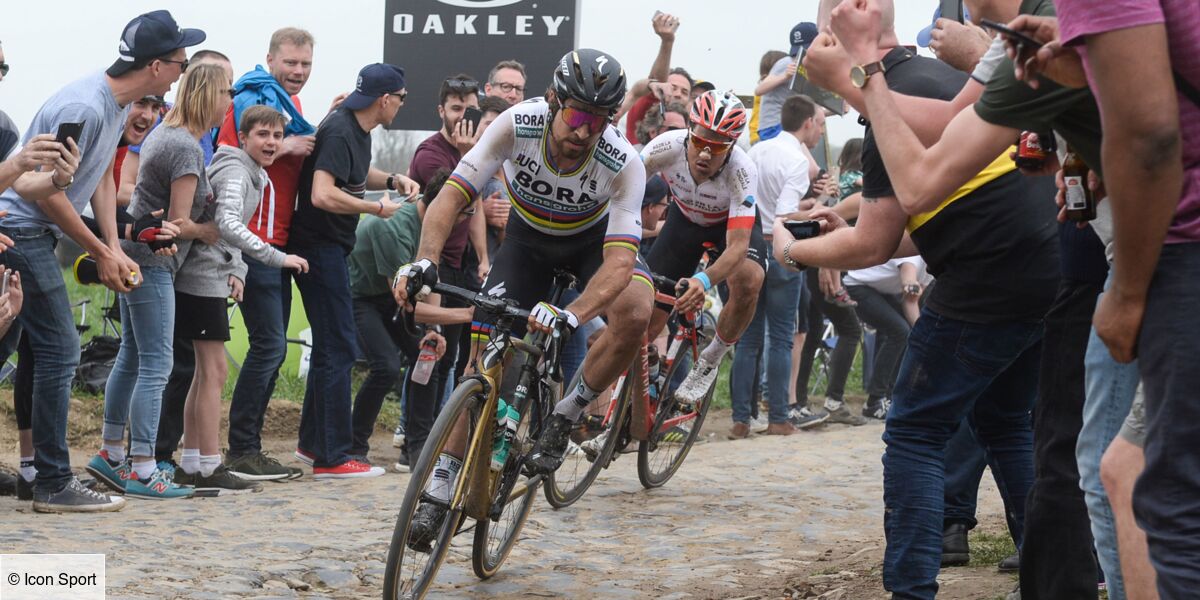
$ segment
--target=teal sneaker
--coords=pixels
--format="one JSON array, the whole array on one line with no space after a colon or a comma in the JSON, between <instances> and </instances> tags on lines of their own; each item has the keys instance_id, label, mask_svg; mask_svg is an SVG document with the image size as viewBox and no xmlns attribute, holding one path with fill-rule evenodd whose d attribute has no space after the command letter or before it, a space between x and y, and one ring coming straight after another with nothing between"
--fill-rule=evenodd
<instances>
[{"instance_id":1,"label":"teal sneaker","mask_svg":"<svg viewBox=\"0 0 1200 600\"><path fill-rule=\"evenodd\" d=\"M128 483L134 476L130 461L127 459L121 462L116 462L109 460L107 451L101 450L97 455L93 456L85 468L95 478L117 493L124 494Z\"/></svg>"},{"instance_id":2,"label":"teal sneaker","mask_svg":"<svg viewBox=\"0 0 1200 600\"><path fill-rule=\"evenodd\" d=\"M148 479L142 480L134 476L129 479L125 492L127 496L141 499L156 500L183 499L192 497L195 489L188 487L181 487L174 482L170 473L157 468Z\"/></svg>"}]
</instances>

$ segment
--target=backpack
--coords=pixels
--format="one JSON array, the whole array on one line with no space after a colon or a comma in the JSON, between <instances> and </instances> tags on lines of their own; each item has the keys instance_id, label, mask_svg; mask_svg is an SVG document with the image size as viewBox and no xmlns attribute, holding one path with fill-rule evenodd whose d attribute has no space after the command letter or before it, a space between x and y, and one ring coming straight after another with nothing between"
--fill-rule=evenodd
<instances>
[{"instance_id":1,"label":"backpack","mask_svg":"<svg viewBox=\"0 0 1200 600\"><path fill-rule=\"evenodd\" d=\"M92 394L99 394L103 392L120 347L120 342L118 338L110 336L95 336L81 348L80 362L72 383L74 388L80 391Z\"/></svg>"}]
</instances>

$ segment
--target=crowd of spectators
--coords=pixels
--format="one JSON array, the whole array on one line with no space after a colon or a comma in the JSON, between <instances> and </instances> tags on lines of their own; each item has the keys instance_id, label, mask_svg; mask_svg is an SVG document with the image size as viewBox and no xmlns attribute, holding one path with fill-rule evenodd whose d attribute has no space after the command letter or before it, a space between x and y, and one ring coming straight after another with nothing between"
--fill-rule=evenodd
<instances>
[{"instance_id":1,"label":"crowd of spectators","mask_svg":"<svg viewBox=\"0 0 1200 600\"><path fill-rule=\"evenodd\" d=\"M728 152L754 173L758 234L772 247L761 289L714 289L748 325L731 346L729 439L884 422L884 586L898 598L933 598L941 567L967 563L979 480L990 466L1018 553L1000 565L1021 574L1017 598L1096 598L1099 585L1113 598L1184 598L1200 585L1200 457L1192 438L1200 418L1188 392L1199 383L1187 362L1199 338L1188 311L1196 287L1200 161L1200 6L1186 0L965 0L960 20L940 14L918 38L937 58L920 55L896 35L894 0L822 0L816 21L796 24L784 50L767 51L759 63L747 151ZM391 278L416 256L424 215L466 152L527 93L524 65L501 60L482 82L469 74L446 74L435 107L405 107L405 70L397 65L368 64L316 125L305 119L298 96L311 74L315 41L304 29L282 28L271 36L265 63L237 78L228 57L214 50L185 53L207 39L202 30L180 28L168 11L153 11L128 23L115 64L67 85L46 101L23 134L0 112L0 330L3 354L19 355L14 387L21 465L6 486L41 512L119 511L128 497L167 499L259 492L262 481L298 479L305 473L263 452L262 425L286 352L293 281L312 325L312 352L295 455L318 479L380 476L369 443L386 396L397 389L405 403L395 469L407 473L469 356L471 309L431 295L414 308L421 334L401 326ZM79 339L53 249L64 234L86 250L100 284L119 294L121 345L105 389L103 443L85 468L96 480L82 482L72 471L65 436L71 379L79 362ZM671 63L681 19L658 11L650 22L660 46L647 77L634 80L611 122L641 151L691 133L693 108L720 86ZM502 243L511 211L503 173L497 173L458 216L440 256L440 280L479 290ZM370 131L391 124L401 110L435 110L442 126L418 145L405 175L372 167ZM665 173L645 180L641 253L661 264L673 251L671 238L655 247L681 184ZM797 78L835 93L862 116L864 135L846 142L833 165L819 152L832 111L797 91ZM220 455L221 392L227 381L228 298L241 303L250 347L234 383L226 454ZM568 378L580 365L597 322L583 325L562 358ZM852 411L845 386L862 347L865 403ZM1027 138L1053 148L1037 167L1013 160ZM1091 171L1078 186L1059 170L1069 151ZM1094 221L1072 220L1080 193L1099 204ZM437 360L426 383L408 369L430 350ZM1041 45L979 27L985 20L1007 24ZM351 369L362 356L369 374L352 398ZM812 221L820 231L798 239L788 222ZM84 125L66 142L55 135L74 122Z\"/></svg>"}]
</instances>

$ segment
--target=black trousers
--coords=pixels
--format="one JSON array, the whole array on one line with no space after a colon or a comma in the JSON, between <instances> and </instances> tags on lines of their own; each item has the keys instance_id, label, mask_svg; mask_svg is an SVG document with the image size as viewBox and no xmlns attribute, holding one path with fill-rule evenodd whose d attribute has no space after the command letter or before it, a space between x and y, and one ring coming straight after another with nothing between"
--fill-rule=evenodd
<instances>
[{"instance_id":1,"label":"black trousers","mask_svg":"<svg viewBox=\"0 0 1200 600\"><path fill-rule=\"evenodd\" d=\"M1034 446L1035 480L1027 498L1020 572L1022 600L1097 599L1098 570L1093 552L1093 540L1075 455L1076 444L1082 424L1084 397L1084 361L1093 313L1102 284L1062 280L1056 299L1046 316L1038 399L1034 411Z\"/></svg>"}]
</instances>

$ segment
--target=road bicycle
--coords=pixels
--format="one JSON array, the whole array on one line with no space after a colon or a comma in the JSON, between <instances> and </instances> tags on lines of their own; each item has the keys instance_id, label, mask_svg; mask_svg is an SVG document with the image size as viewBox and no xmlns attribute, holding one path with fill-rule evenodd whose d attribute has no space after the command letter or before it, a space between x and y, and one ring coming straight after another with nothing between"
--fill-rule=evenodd
<instances>
[{"instance_id":1,"label":"road bicycle","mask_svg":"<svg viewBox=\"0 0 1200 600\"><path fill-rule=\"evenodd\" d=\"M617 380L610 393L594 402L572 432L572 442L562 466L546 480L545 495L551 505L559 509L573 504L585 493L602 470L607 468L619 454L618 450L637 444L637 463L639 480L646 489L662 486L677 472L698 437L715 389L715 383L695 406L687 406L675 401L674 390L698 358L699 350L710 340L699 323L700 311L679 312L673 310L668 320L670 339L666 354L658 360L657 373L651 376L657 350L653 340L645 340L627 371ZM656 302L675 306L677 282L660 276L653 276Z\"/></svg>"},{"instance_id":2,"label":"road bicycle","mask_svg":"<svg viewBox=\"0 0 1200 600\"><path fill-rule=\"evenodd\" d=\"M484 314L496 315L493 329L477 363L476 373L462 378L436 420L410 478L391 541L386 564L384 587L385 600L420 599L427 594L457 535L471 528L463 526L468 518L474 520L471 560L473 571L481 580L493 577L509 554L526 520L543 477L528 475L523 465L561 393L560 351L565 340L560 322L551 335L539 333L519 339L510 335L515 326L528 320L529 312L517 308L512 300L493 297L445 284L436 284L432 293L459 299ZM462 468L454 480L447 503L425 492L436 464L456 426L465 428L467 444L463 453ZM500 471L490 468L497 427L497 411L502 393L520 414L516 435ZM441 528L431 541L410 537L411 522L420 502L440 503L448 510ZM549 303L558 305L564 292L574 286L577 277L563 270L556 270Z\"/></svg>"}]
</instances>

